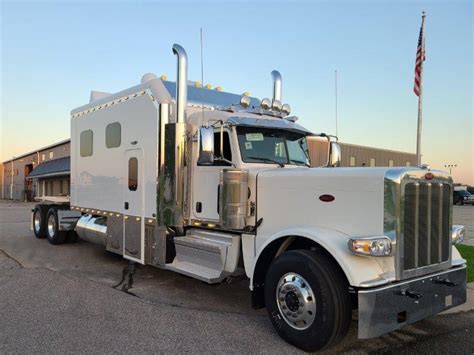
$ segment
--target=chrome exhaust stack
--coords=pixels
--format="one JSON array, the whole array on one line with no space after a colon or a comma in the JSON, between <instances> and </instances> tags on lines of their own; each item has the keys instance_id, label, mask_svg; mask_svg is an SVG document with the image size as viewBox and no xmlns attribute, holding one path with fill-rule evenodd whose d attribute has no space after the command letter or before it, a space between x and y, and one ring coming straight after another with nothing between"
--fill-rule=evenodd
<instances>
[{"instance_id":1,"label":"chrome exhaust stack","mask_svg":"<svg viewBox=\"0 0 474 355\"><path fill-rule=\"evenodd\" d=\"M282 101L282 78L280 72L274 69L271 73L273 80L273 102L277 101L281 103Z\"/></svg>"},{"instance_id":2,"label":"chrome exhaust stack","mask_svg":"<svg viewBox=\"0 0 474 355\"><path fill-rule=\"evenodd\" d=\"M186 161L189 148L189 140L191 129L187 121L186 111L187 109L187 54L183 47L175 43L172 48L173 54L177 56L176 101L174 113L173 111L174 121L168 118L168 112L167 107L160 111L161 126L160 143L160 169L158 181L159 186L157 192L158 199L157 208L157 218L158 226L164 228L168 227L183 228L189 212L188 204L189 178L189 173ZM163 256L161 256L159 263L164 263ZM162 242L166 242L163 238Z\"/></svg>"},{"instance_id":3,"label":"chrome exhaust stack","mask_svg":"<svg viewBox=\"0 0 474 355\"><path fill-rule=\"evenodd\" d=\"M187 61L188 61L186 52L183 47L178 44L174 44L172 48L173 54L177 55L177 68L176 91L176 107L177 105L176 114L176 123L184 123L186 118L187 98Z\"/></svg>"}]
</instances>

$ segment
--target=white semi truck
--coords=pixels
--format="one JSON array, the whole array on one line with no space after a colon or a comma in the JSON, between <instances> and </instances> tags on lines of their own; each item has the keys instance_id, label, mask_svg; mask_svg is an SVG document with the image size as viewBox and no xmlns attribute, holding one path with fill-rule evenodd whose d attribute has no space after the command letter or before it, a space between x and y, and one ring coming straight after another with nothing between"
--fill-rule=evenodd
<instances>
[{"instance_id":1,"label":"white semi truck","mask_svg":"<svg viewBox=\"0 0 474 355\"><path fill-rule=\"evenodd\" d=\"M445 172L431 170L427 167L339 168L341 152L336 138L322 134L329 142L327 166L311 168L305 138L315 134L297 123L287 104L282 105L282 82L279 72L273 71L273 99L261 99L214 90L187 80L187 54L181 46L173 45L178 66L176 83L148 74L144 75L140 84L114 94L92 92L90 102L71 111L71 199L44 198L32 212L32 226L35 236L56 244L78 237L104 246L107 250L121 255L132 262L170 270L211 283L218 283L235 276L246 276L250 281L252 303L255 308L266 307L271 321L280 336L301 349L312 351L333 345L344 337L350 325L353 311L358 312L358 336L362 339L375 337L466 302L466 264L453 245L463 239L464 227L452 225L452 203L453 181Z\"/></svg>"}]
</instances>

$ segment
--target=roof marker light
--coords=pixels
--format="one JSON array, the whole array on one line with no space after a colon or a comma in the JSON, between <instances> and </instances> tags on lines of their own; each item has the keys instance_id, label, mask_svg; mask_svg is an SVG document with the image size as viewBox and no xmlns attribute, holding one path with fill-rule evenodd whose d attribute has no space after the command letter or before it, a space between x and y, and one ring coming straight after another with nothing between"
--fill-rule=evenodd
<instances>
[{"instance_id":1,"label":"roof marker light","mask_svg":"<svg viewBox=\"0 0 474 355\"><path fill-rule=\"evenodd\" d=\"M267 110L269 110L271 106L271 102L270 99L266 98L263 98L261 102L261 105L262 109Z\"/></svg>"},{"instance_id":2,"label":"roof marker light","mask_svg":"<svg viewBox=\"0 0 474 355\"><path fill-rule=\"evenodd\" d=\"M291 112L291 108L289 104L283 104L281 108L281 112L286 115L289 115Z\"/></svg>"},{"instance_id":3,"label":"roof marker light","mask_svg":"<svg viewBox=\"0 0 474 355\"><path fill-rule=\"evenodd\" d=\"M282 105L280 101L278 100L274 100L272 103L272 110L277 111L281 111Z\"/></svg>"},{"instance_id":4,"label":"roof marker light","mask_svg":"<svg viewBox=\"0 0 474 355\"><path fill-rule=\"evenodd\" d=\"M240 100L240 105L245 108L249 107L251 103L251 101L249 97L247 96L242 96Z\"/></svg>"}]
</instances>

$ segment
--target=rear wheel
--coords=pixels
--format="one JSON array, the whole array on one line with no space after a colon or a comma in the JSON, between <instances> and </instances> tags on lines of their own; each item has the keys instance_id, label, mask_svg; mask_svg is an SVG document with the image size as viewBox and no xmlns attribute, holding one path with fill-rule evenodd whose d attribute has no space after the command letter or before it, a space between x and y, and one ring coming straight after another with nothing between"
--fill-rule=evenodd
<instances>
[{"instance_id":1,"label":"rear wheel","mask_svg":"<svg viewBox=\"0 0 474 355\"><path fill-rule=\"evenodd\" d=\"M333 345L342 339L346 334L349 328L352 314L351 301L347 282L337 265L332 259L325 255L306 250L293 250L285 253L273 261L267 274L264 285L266 306L271 320L278 334L286 341L305 351L316 351Z\"/></svg>"},{"instance_id":2,"label":"rear wheel","mask_svg":"<svg viewBox=\"0 0 474 355\"><path fill-rule=\"evenodd\" d=\"M57 209L56 207L51 207L48 212L47 217L47 222L46 235L49 242L54 245L63 243L66 239L67 235L67 231L60 231L59 228Z\"/></svg>"},{"instance_id":3,"label":"rear wheel","mask_svg":"<svg viewBox=\"0 0 474 355\"><path fill-rule=\"evenodd\" d=\"M47 224L46 220L47 216L48 208L46 205L36 205L34 210L33 213L33 228L34 234L36 238L45 238L46 236L46 224Z\"/></svg>"}]
</instances>

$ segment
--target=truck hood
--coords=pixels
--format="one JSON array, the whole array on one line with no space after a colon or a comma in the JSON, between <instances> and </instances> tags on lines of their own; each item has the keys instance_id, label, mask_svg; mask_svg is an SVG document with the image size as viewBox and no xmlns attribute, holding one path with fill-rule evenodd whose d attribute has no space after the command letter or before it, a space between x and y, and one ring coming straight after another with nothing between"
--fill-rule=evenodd
<instances>
[{"instance_id":1,"label":"truck hood","mask_svg":"<svg viewBox=\"0 0 474 355\"><path fill-rule=\"evenodd\" d=\"M255 177L256 201L256 220L263 218L261 228L274 230L278 230L289 225L298 226L314 226L336 230L351 236L366 236L383 235L384 187L384 178L388 168L285 168L250 171L250 175ZM325 202L322 195L328 195L333 197L332 201Z\"/></svg>"}]
</instances>

